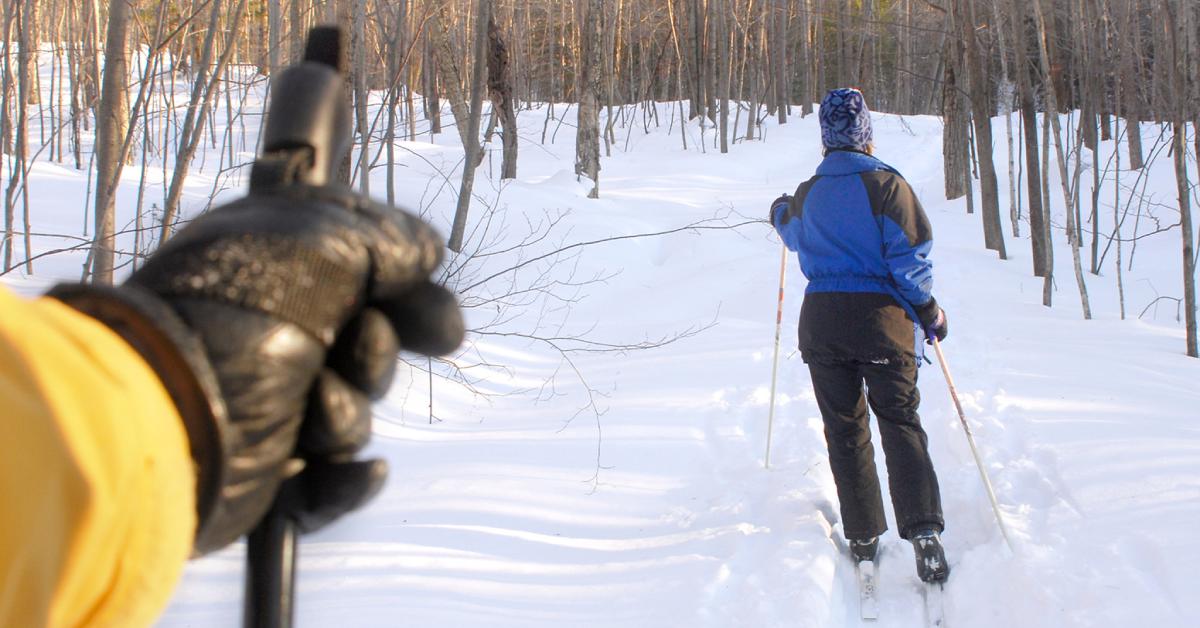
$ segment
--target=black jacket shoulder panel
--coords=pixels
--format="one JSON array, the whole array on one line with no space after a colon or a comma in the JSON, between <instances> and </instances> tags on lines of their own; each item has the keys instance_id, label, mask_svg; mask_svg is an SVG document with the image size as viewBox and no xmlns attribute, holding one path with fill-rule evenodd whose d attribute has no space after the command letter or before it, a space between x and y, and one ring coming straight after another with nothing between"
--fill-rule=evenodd
<instances>
[{"instance_id":1,"label":"black jacket shoulder panel","mask_svg":"<svg viewBox=\"0 0 1200 628\"><path fill-rule=\"evenodd\" d=\"M795 193L791 198L787 212L784 217L782 222L785 223L792 218L800 218L803 213L803 206L809 191L814 183L820 178L820 175L816 175L811 178L801 183L798 187Z\"/></svg>"},{"instance_id":2,"label":"black jacket shoulder panel","mask_svg":"<svg viewBox=\"0 0 1200 628\"><path fill-rule=\"evenodd\" d=\"M885 216L902 228L911 246L932 240L932 229L927 216L911 187L904 178L894 171L888 170L878 170L859 174L867 193L873 214Z\"/></svg>"}]
</instances>

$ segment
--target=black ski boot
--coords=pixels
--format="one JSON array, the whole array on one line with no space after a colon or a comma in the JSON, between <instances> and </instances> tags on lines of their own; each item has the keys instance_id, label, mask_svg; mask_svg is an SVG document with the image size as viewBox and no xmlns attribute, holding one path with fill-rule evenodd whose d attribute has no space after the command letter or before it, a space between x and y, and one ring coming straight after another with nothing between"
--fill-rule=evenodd
<instances>
[{"instance_id":1,"label":"black ski boot","mask_svg":"<svg viewBox=\"0 0 1200 628\"><path fill-rule=\"evenodd\" d=\"M873 537L869 539L849 539L848 541L850 552L856 562L870 561L874 561L878 550L878 537Z\"/></svg>"},{"instance_id":2,"label":"black ski boot","mask_svg":"<svg viewBox=\"0 0 1200 628\"><path fill-rule=\"evenodd\" d=\"M950 569L945 557L944 549L941 543L939 533L936 529L931 528L918 531L912 536L911 541L914 547L918 577L923 581L928 583L945 582L948 578Z\"/></svg>"}]
</instances>

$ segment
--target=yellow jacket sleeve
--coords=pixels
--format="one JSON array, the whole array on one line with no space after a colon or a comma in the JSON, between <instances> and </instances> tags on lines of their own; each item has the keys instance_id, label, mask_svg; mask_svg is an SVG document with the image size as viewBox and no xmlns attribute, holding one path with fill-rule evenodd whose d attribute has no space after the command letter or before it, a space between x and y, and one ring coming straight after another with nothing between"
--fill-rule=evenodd
<instances>
[{"instance_id":1,"label":"yellow jacket sleeve","mask_svg":"<svg viewBox=\"0 0 1200 628\"><path fill-rule=\"evenodd\" d=\"M134 350L106 326L52 299L25 300L0 287L0 627L143 626L152 623L165 607L190 552L195 528L195 478L183 424L159 379Z\"/></svg>"}]
</instances>

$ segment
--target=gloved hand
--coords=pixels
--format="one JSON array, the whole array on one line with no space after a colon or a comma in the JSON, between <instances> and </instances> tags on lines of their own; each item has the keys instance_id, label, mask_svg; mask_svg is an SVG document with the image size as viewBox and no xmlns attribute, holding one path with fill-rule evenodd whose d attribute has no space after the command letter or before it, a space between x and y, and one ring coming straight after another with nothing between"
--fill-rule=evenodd
<instances>
[{"instance_id":1,"label":"gloved hand","mask_svg":"<svg viewBox=\"0 0 1200 628\"><path fill-rule=\"evenodd\" d=\"M197 473L197 555L222 547L250 530L271 505L282 482L291 476L281 503L303 532L314 529L363 504L381 487L387 470L382 461L352 461L370 435L370 403L389 388L399 349L437 356L455 350L464 336L463 320L453 294L429 281L441 259L442 241L426 224L408 213L373 203L341 188L292 185L249 196L203 215L164 244L124 285L113 288L63 284L50 294L109 325L144 356L171 394L186 428Z\"/></svg>"},{"instance_id":2,"label":"gloved hand","mask_svg":"<svg viewBox=\"0 0 1200 628\"><path fill-rule=\"evenodd\" d=\"M777 208L782 204L785 208L786 213L786 207L790 204L791 196L786 193L782 194L771 203L768 218L768 222L774 226L775 217L777 212Z\"/></svg>"},{"instance_id":3,"label":"gloved hand","mask_svg":"<svg viewBox=\"0 0 1200 628\"><path fill-rule=\"evenodd\" d=\"M932 344L934 337L940 343L948 336L948 321L944 311L932 297L929 302L916 309L922 327L925 333L928 344Z\"/></svg>"}]
</instances>

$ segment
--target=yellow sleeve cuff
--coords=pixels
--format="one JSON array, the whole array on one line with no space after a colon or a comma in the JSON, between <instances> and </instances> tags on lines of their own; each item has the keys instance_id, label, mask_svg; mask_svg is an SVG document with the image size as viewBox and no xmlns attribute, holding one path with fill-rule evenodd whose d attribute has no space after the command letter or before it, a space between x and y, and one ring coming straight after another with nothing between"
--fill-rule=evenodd
<instances>
[{"instance_id":1,"label":"yellow sleeve cuff","mask_svg":"<svg viewBox=\"0 0 1200 628\"><path fill-rule=\"evenodd\" d=\"M135 351L105 325L53 299L25 300L0 287L0 395L4 405L0 424L0 520L0 626L146 626L155 620L167 603L191 551L195 528L195 475L182 422L159 379Z\"/></svg>"}]
</instances>

